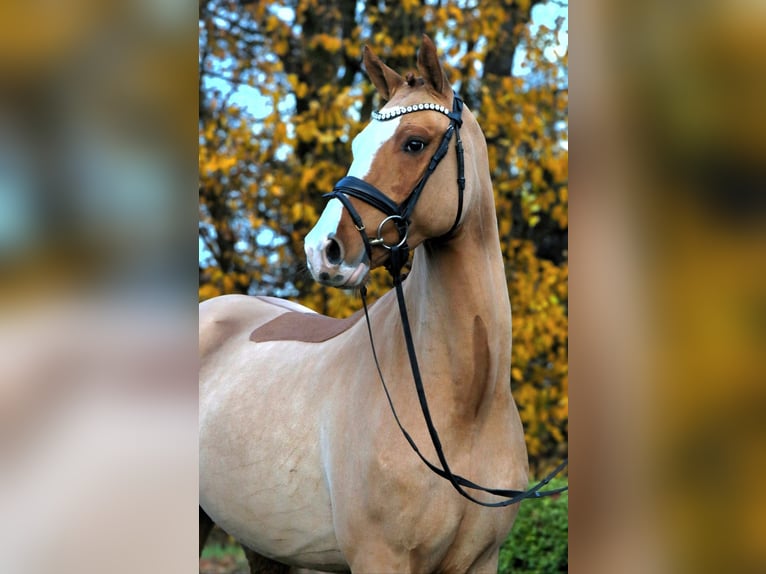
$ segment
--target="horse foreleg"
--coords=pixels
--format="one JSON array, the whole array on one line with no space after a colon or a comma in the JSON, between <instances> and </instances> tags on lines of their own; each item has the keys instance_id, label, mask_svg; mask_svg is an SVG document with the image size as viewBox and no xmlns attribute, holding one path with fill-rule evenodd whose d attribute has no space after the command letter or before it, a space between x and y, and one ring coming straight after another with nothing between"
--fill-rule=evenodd
<instances>
[{"instance_id":1,"label":"horse foreleg","mask_svg":"<svg viewBox=\"0 0 766 574\"><path fill-rule=\"evenodd\" d=\"M241 545L243 549L250 568L250 574L289 574L290 570L290 567L281 563L272 560L254 552L245 546Z\"/></svg>"},{"instance_id":2,"label":"horse foreleg","mask_svg":"<svg viewBox=\"0 0 766 574\"><path fill-rule=\"evenodd\" d=\"M207 539L214 525L214 523L201 507L199 507L199 555L201 556L204 547Z\"/></svg>"}]
</instances>

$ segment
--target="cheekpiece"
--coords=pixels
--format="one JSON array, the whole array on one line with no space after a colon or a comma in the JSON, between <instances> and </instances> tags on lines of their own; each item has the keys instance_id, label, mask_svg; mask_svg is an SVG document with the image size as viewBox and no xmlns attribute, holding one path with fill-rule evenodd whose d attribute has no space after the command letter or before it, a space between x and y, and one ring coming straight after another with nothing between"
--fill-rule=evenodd
<instances>
[{"instance_id":1,"label":"cheekpiece","mask_svg":"<svg viewBox=\"0 0 766 574\"><path fill-rule=\"evenodd\" d=\"M379 111L373 111L371 115L373 120L383 121L387 121L408 113L419 111L430 110L436 111L449 117L450 111L446 107L432 103L423 103L407 106L397 106Z\"/></svg>"}]
</instances>

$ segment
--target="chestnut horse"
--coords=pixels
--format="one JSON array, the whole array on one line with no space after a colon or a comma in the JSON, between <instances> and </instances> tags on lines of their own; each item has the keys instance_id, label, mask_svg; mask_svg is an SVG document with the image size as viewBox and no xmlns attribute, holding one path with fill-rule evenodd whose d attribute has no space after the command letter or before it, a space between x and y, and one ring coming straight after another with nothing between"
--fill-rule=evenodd
<instances>
[{"instance_id":1,"label":"chestnut horse","mask_svg":"<svg viewBox=\"0 0 766 574\"><path fill-rule=\"evenodd\" d=\"M335 322L294 303L264 297L224 296L200 304L200 515L217 523L256 555L299 568L360 573L449 572L497 572L498 550L511 528L519 507L483 508L461 497L451 485L426 467L408 445L392 415L374 363L365 319ZM309 269L319 283L344 288L362 287L370 269L388 263L391 246L405 240L414 253L411 271L402 287L428 402L452 470L480 484L523 490L529 481L523 429L510 389L511 315L484 136L471 111L462 106L458 117L464 149L464 190L457 187L459 156L451 147L426 180L404 230L397 219L382 224L387 214L350 193L339 200L337 191L304 242ZM363 64L385 105L353 142L354 159L347 175L373 186L395 205L403 205L418 184L453 120L454 96L432 42L425 36L417 60L419 74L398 75L365 46ZM394 291L389 292L370 308L369 317L382 372L401 421L428 460L438 459L417 401Z\"/></svg>"}]
</instances>

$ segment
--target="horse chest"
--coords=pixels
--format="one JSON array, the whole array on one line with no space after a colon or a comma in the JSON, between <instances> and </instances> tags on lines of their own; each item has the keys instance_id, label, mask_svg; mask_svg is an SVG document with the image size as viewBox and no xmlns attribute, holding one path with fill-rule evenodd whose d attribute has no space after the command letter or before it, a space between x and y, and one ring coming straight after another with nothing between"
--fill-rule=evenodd
<instances>
[{"instance_id":1,"label":"horse chest","mask_svg":"<svg viewBox=\"0 0 766 574\"><path fill-rule=\"evenodd\" d=\"M382 411L380 415L368 413L365 428L347 436L348 440L328 462L330 467L333 513L339 543L347 557L353 559L354 548L369 548L371 544L377 544L389 551L409 556L419 571L465 572L486 549L495 547L506 535L515 513L514 509L486 509L474 506L460 497L447 482L430 472L414 454L390 419L390 412ZM471 449L465 444L461 454L453 457L458 467L470 467ZM507 467L507 463L488 462L484 469L494 477ZM370 532L375 532L376 542L370 543ZM485 458L484 453L472 453Z\"/></svg>"}]
</instances>

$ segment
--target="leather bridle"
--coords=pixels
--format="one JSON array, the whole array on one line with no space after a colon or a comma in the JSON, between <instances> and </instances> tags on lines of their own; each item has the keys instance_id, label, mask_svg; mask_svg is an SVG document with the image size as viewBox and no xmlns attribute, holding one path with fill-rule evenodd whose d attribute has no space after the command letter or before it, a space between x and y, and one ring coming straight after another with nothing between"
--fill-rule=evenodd
<instances>
[{"instance_id":1,"label":"leather bridle","mask_svg":"<svg viewBox=\"0 0 766 574\"><path fill-rule=\"evenodd\" d=\"M427 467L439 476L449 481L459 494L476 504L487 507L505 507L528 498L538 498L557 494L568 490L568 486L544 491L540 489L569 464L567 458L540 482L524 491L483 487L451 471L430 413L415 350L402 287L404 277L402 269L408 258L409 248L407 243L410 218L426 183L446 154L454 133L456 141L458 200L457 215L451 228L438 239L449 239L458 227L462 216L465 183L463 149L459 130L462 125L463 102L454 91L452 112L437 104L421 104L390 109L383 112L372 112L373 120L386 121L405 114L428 110L438 111L450 118L450 124L423 175L407 198L400 205L394 202L374 186L354 176L347 176L338 181L333 190L323 197L337 198L348 211L363 240L368 260L372 261L372 248L379 246L390 251L390 258L386 265L393 278L407 351L419 401L430 437L441 468L426 459L400 421L382 373L375 347L366 298L366 286L360 289L374 361L390 407L396 422L410 446ZM386 215L377 228L377 236L372 238L367 235L365 224L348 197L354 197L372 206ZM384 227L389 222L394 222L400 236L396 243L387 244L382 236ZM506 499L498 502L485 502L474 498L466 489L475 490L495 495Z\"/></svg>"},{"instance_id":2,"label":"leather bridle","mask_svg":"<svg viewBox=\"0 0 766 574\"><path fill-rule=\"evenodd\" d=\"M322 197L338 199L346 209L363 240L368 261L372 262L372 247L383 247L391 252L387 267L394 277L400 274L402 266L406 263L409 252L407 241L411 216L427 182L447 152L454 133L457 158L458 209L453 225L441 238L449 238L459 226L462 215L464 190L465 186L463 148L460 133L462 118L463 102L457 94L453 92L452 112L439 104L427 103L396 107L382 112L372 112L373 119L379 121L388 121L405 114L423 111L435 111L446 115L450 120L450 124L423 175L405 200L398 205L372 184L353 176L347 176L338 181L331 192ZM349 197L361 200L386 215L377 228L377 237L370 237L367 233L367 229L361 217ZM396 226L399 236L398 242L388 245L382 236L385 227L390 221Z\"/></svg>"}]
</instances>

